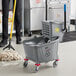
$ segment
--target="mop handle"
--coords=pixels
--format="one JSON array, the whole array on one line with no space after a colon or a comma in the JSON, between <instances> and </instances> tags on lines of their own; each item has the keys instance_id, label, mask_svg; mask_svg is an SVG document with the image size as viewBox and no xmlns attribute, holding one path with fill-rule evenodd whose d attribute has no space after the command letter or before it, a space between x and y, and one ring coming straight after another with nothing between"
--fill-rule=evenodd
<instances>
[{"instance_id":1,"label":"mop handle","mask_svg":"<svg viewBox=\"0 0 76 76\"><path fill-rule=\"evenodd\" d=\"M64 28L66 31L67 26L66 28L66 4L64 4Z\"/></svg>"},{"instance_id":2,"label":"mop handle","mask_svg":"<svg viewBox=\"0 0 76 76\"><path fill-rule=\"evenodd\" d=\"M13 13L12 22L10 35L10 39L12 39L12 34L14 22L15 15L16 5L16 0L14 0L14 2Z\"/></svg>"}]
</instances>

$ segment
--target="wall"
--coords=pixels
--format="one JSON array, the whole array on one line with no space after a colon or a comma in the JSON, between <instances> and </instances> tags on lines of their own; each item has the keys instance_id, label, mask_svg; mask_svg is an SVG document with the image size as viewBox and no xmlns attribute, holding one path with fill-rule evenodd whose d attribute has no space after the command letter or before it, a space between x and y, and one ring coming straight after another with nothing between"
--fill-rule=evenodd
<instances>
[{"instance_id":1,"label":"wall","mask_svg":"<svg viewBox=\"0 0 76 76\"><path fill-rule=\"evenodd\" d=\"M71 0L71 17L69 18L73 19L76 19L76 0Z\"/></svg>"}]
</instances>

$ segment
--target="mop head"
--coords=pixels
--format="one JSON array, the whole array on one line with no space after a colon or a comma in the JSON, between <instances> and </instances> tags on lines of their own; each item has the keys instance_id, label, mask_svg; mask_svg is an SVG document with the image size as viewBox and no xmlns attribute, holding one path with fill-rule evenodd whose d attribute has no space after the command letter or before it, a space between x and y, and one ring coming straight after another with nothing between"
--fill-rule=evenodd
<instances>
[{"instance_id":1,"label":"mop head","mask_svg":"<svg viewBox=\"0 0 76 76\"><path fill-rule=\"evenodd\" d=\"M0 61L12 61L21 60L22 58L18 53L18 52L11 50L6 50L8 51L4 51L0 53Z\"/></svg>"}]
</instances>

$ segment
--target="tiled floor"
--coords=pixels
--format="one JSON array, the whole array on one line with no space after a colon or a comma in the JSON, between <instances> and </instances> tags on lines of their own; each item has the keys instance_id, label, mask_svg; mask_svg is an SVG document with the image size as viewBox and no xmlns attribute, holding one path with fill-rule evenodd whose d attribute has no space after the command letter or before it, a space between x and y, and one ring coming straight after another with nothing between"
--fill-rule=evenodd
<instances>
[{"instance_id":1,"label":"tiled floor","mask_svg":"<svg viewBox=\"0 0 76 76\"><path fill-rule=\"evenodd\" d=\"M76 76L76 41L72 42L64 43L60 43L59 46L59 56L60 60L58 66L59 67L54 68L52 67L52 63L50 62L46 64L41 64L41 66L38 72L39 73L34 73L35 66L33 62L29 61L29 64L27 68L24 68L23 65L23 61L17 62L19 63L14 62L13 64L5 63L0 64L0 76ZM15 43L15 39L13 39L12 44L15 48L17 52L18 51L24 58L25 56L23 47L22 43L21 45L16 45ZM26 38L22 38L24 39L28 39L28 37ZM2 48L0 48L0 51L2 51Z\"/></svg>"}]
</instances>

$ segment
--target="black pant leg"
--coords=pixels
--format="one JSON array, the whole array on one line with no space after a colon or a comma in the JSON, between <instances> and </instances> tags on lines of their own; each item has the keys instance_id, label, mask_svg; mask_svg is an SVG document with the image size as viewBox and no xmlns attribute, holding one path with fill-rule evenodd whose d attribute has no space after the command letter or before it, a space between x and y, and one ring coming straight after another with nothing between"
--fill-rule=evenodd
<instances>
[{"instance_id":1,"label":"black pant leg","mask_svg":"<svg viewBox=\"0 0 76 76\"><path fill-rule=\"evenodd\" d=\"M9 0L2 0L2 8L3 12L2 21L2 39L5 40L3 39L8 39L8 18L9 6Z\"/></svg>"},{"instance_id":2,"label":"black pant leg","mask_svg":"<svg viewBox=\"0 0 76 76\"><path fill-rule=\"evenodd\" d=\"M20 37L21 35L21 31L20 33L21 29L21 0L17 0L16 8L15 17L15 24L16 34L16 38Z\"/></svg>"}]
</instances>

